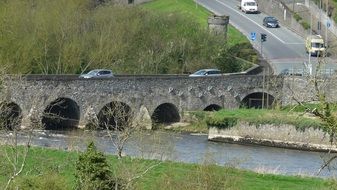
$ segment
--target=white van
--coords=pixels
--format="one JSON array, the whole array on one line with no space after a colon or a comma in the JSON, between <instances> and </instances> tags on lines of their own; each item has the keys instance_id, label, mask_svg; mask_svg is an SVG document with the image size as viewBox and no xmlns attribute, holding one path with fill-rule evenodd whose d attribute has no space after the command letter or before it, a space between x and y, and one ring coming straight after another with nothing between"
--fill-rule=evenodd
<instances>
[{"instance_id":1,"label":"white van","mask_svg":"<svg viewBox=\"0 0 337 190\"><path fill-rule=\"evenodd\" d=\"M241 3L239 7L240 8L242 12L247 13L258 13L258 5L256 1L254 0L241 0Z\"/></svg>"},{"instance_id":2,"label":"white van","mask_svg":"<svg viewBox=\"0 0 337 190\"><path fill-rule=\"evenodd\" d=\"M309 35L306 39L306 52L309 53L314 56L323 56L326 50L324 45L324 41L322 37L323 36L317 35Z\"/></svg>"}]
</instances>

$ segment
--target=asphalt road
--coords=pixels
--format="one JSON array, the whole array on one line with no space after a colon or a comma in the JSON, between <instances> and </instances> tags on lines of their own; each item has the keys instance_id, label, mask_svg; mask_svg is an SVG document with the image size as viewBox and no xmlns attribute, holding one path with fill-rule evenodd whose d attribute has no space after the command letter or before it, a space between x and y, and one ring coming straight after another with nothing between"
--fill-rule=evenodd
<instances>
[{"instance_id":1,"label":"asphalt road","mask_svg":"<svg viewBox=\"0 0 337 190\"><path fill-rule=\"evenodd\" d=\"M312 70L314 73L317 62L317 57L310 57L310 61L307 53L305 52L304 37L298 35L289 30L285 27L275 28L267 28L262 25L262 20L267 15L263 13L257 14L245 14L238 9L239 1L237 0L196 0L197 3L217 15L226 15L230 16L230 24L231 24L250 39L252 44L262 55L270 64L273 69L275 74L278 74L286 69L292 70L296 73L309 73L308 61L312 64ZM325 72L331 72L331 69L337 69L337 64L330 59L327 59L323 69ZM261 47L260 36L261 32L267 34L267 41L262 43L262 49ZM251 41L251 32L256 33L256 39Z\"/></svg>"}]
</instances>

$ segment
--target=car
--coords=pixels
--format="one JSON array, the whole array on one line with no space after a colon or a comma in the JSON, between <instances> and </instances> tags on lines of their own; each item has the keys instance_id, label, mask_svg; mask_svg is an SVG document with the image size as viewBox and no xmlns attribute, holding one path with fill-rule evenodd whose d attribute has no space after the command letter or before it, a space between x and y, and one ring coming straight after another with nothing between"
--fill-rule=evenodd
<instances>
[{"instance_id":1,"label":"car","mask_svg":"<svg viewBox=\"0 0 337 190\"><path fill-rule=\"evenodd\" d=\"M90 78L109 78L113 77L113 74L111 70L103 69L94 69L96 70L92 70L86 74L82 74L78 77L81 78L87 78L85 79Z\"/></svg>"},{"instance_id":2,"label":"car","mask_svg":"<svg viewBox=\"0 0 337 190\"><path fill-rule=\"evenodd\" d=\"M191 77L197 77L212 76L221 76L222 74L220 70L216 69L204 69L200 70L188 76Z\"/></svg>"},{"instance_id":3,"label":"car","mask_svg":"<svg viewBox=\"0 0 337 190\"><path fill-rule=\"evenodd\" d=\"M263 25L269 28L276 28L280 27L278 20L274 17L268 16L264 18L263 21Z\"/></svg>"}]
</instances>

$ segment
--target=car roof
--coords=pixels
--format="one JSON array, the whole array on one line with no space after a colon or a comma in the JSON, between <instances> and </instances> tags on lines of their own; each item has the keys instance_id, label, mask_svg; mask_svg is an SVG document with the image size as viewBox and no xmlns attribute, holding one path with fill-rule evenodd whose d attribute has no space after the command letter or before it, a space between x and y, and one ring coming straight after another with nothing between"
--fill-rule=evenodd
<instances>
[{"instance_id":1,"label":"car roof","mask_svg":"<svg viewBox=\"0 0 337 190\"><path fill-rule=\"evenodd\" d=\"M111 70L107 69L93 69L95 70L90 70L93 71L97 72L102 71L110 71L111 73Z\"/></svg>"},{"instance_id":2,"label":"car roof","mask_svg":"<svg viewBox=\"0 0 337 190\"><path fill-rule=\"evenodd\" d=\"M202 69L198 71L207 71L205 72L212 71L221 71L217 69Z\"/></svg>"}]
</instances>

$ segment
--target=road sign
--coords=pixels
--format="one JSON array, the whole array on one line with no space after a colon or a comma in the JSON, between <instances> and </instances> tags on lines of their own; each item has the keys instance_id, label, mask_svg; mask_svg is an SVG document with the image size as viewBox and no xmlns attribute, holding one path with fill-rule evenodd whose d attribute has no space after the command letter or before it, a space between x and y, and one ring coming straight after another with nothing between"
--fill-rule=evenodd
<instances>
[{"instance_id":1,"label":"road sign","mask_svg":"<svg viewBox=\"0 0 337 190\"><path fill-rule=\"evenodd\" d=\"M256 32L251 32L250 37L252 41L255 41L256 39Z\"/></svg>"}]
</instances>

